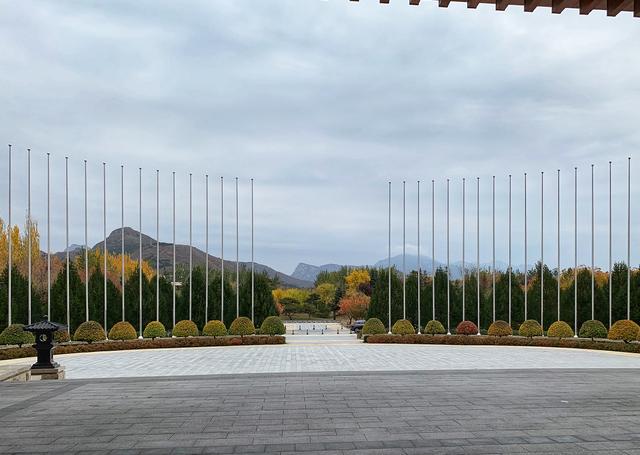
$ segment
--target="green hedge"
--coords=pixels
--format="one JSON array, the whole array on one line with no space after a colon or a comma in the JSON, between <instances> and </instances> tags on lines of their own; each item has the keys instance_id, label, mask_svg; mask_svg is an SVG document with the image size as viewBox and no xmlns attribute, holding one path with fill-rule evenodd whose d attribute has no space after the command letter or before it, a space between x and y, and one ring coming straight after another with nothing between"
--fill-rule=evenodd
<instances>
[{"instance_id":1,"label":"green hedge","mask_svg":"<svg viewBox=\"0 0 640 455\"><path fill-rule=\"evenodd\" d=\"M611 340L621 340L627 343L631 341L635 341L638 340L640 333L640 326L633 321L629 320L620 320L613 324L609 332L608 337Z\"/></svg>"},{"instance_id":2,"label":"green hedge","mask_svg":"<svg viewBox=\"0 0 640 455\"><path fill-rule=\"evenodd\" d=\"M255 329L254 325L250 319L246 317L239 317L234 320L230 326L229 330L229 334L232 335L246 336L255 334Z\"/></svg>"},{"instance_id":3,"label":"green hedge","mask_svg":"<svg viewBox=\"0 0 640 455\"><path fill-rule=\"evenodd\" d=\"M447 332L443 325L439 321L435 320L430 320L426 325L424 331L425 334L432 335L442 335L447 333Z\"/></svg>"},{"instance_id":4,"label":"green hedge","mask_svg":"<svg viewBox=\"0 0 640 455\"><path fill-rule=\"evenodd\" d=\"M513 335L513 330L509 323L505 321L501 320L497 320L491 324L487 332L489 336L493 336L500 337L509 336Z\"/></svg>"},{"instance_id":5,"label":"green hedge","mask_svg":"<svg viewBox=\"0 0 640 455\"><path fill-rule=\"evenodd\" d=\"M362 329L362 334L365 335L381 334L388 333L384 325L380 319L376 318L369 318L365 323Z\"/></svg>"},{"instance_id":6,"label":"green hedge","mask_svg":"<svg viewBox=\"0 0 640 455\"><path fill-rule=\"evenodd\" d=\"M66 330L60 330L62 331L58 331L54 332L54 341L58 343L65 343L70 341L71 339L68 331Z\"/></svg>"},{"instance_id":7,"label":"green hedge","mask_svg":"<svg viewBox=\"0 0 640 455\"><path fill-rule=\"evenodd\" d=\"M202 333L203 336L210 336L214 337L225 336L227 335L227 329L223 322L219 320L210 320L204 327Z\"/></svg>"},{"instance_id":8,"label":"green hedge","mask_svg":"<svg viewBox=\"0 0 640 455\"><path fill-rule=\"evenodd\" d=\"M566 322L562 321L557 321L552 323L547 332L548 337L563 338L571 338L575 335L572 329Z\"/></svg>"},{"instance_id":9,"label":"green hedge","mask_svg":"<svg viewBox=\"0 0 640 455\"><path fill-rule=\"evenodd\" d=\"M264 335L283 335L286 333L286 329L282 321L279 317L275 316L268 316L263 322L260 328L260 333Z\"/></svg>"},{"instance_id":10,"label":"green hedge","mask_svg":"<svg viewBox=\"0 0 640 455\"><path fill-rule=\"evenodd\" d=\"M106 340L106 334L104 329L98 322L94 321L88 321L81 324L76 330L73 337L74 341L84 341L89 343Z\"/></svg>"},{"instance_id":11,"label":"green hedge","mask_svg":"<svg viewBox=\"0 0 640 455\"><path fill-rule=\"evenodd\" d=\"M128 321L122 321L117 323L113 326L109 332L108 338L112 340L117 340L121 341L128 340L132 340L137 338L137 333L135 329Z\"/></svg>"},{"instance_id":12,"label":"green hedge","mask_svg":"<svg viewBox=\"0 0 640 455\"><path fill-rule=\"evenodd\" d=\"M543 331L541 325L535 320L525 320L521 325L519 329L519 335L521 336L530 338L543 335Z\"/></svg>"},{"instance_id":13,"label":"green hedge","mask_svg":"<svg viewBox=\"0 0 640 455\"><path fill-rule=\"evenodd\" d=\"M579 333L580 338L591 338L592 340L596 338L606 339L608 335L608 331L604 324L600 321L596 320L589 320L584 322L580 328Z\"/></svg>"},{"instance_id":14,"label":"green hedge","mask_svg":"<svg viewBox=\"0 0 640 455\"><path fill-rule=\"evenodd\" d=\"M27 332L23 330L24 324L12 324L4 329L0 334L0 345L17 345L21 347L24 344L31 344L35 343L35 337L31 332Z\"/></svg>"},{"instance_id":15,"label":"green hedge","mask_svg":"<svg viewBox=\"0 0 640 455\"><path fill-rule=\"evenodd\" d=\"M197 326L193 321L187 320L183 320L176 323L171 334L176 337L195 337L199 334Z\"/></svg>"},{"instance_id":16,"label":"green hedge","mask_svg":"<svg viewBox=\"0 0 640 455\"><path fill-rule=\"evenodd\" d=\"M165 326L159 321L150 321L146 326L143 332L143 337L152 339L166 337L167 334Z\"/></svg>"},{"instance_id":17,"label":"green hedge","mask_svg":"<svg viewBox=\"0 0 640 455\"><path fill-rule=\"evenodd\" d=\"M415 329L410 320L403 319L395 322L391 330L392 334L399 335L411 335L416 333Z\"/></svg>"}]
</instances>

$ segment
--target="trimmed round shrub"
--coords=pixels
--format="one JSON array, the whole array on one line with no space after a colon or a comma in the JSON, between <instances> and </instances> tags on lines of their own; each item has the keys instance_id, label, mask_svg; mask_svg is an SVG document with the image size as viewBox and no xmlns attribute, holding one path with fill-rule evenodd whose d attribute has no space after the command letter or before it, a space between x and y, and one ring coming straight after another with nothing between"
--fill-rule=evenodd
<instances>
[{"instance_id":1,"label":"trimmed round shrub","mask_svg":"<svg viewBox=\"0 0 640 455\"><path fill-rule=\"evenodd\" d=\"M383 334L388 333L384 325L380 319L376 318L369 318L365 323L362 329L362 335L370 335Z\"/></svg>"},{"instance_id":2,"label":"trimmed round shrub","mask_svg":"<svg viewBox=\"0 0 640 455\"><path fill-rule=\"evenodd\" d=\"M600 338L605 339L608 335L608 331L604 324L597 320L589 320L584 322L580 328L579 333L580 338L591 338L592 340L596 338Z\"/></svg>"},{"instance_id":3,"label":"trimmed round shrub","mask_svg":"<svg viewBox=\"0 0 640 455\"><path fill-rule=\"evenodd\" d=\"M241 337L247 335L252 335L255 333L255 329L254 325L250 319L246 317L239 317L234 320L230 326L229 331L229 335L240 335Z\"/></svg>"},{"instance_id":4,"label":"trimmed round shrub","mask_svg":"<svg viewBox=\"0 0 640 455\"><path fill-rule=\"evenodd\" d=\"M176 337L193 337L198 336L199 332L197 326L193 321L187 320L183 320L176 323L171 334Z\"/></svg>"},{"instance_id":5,"label":"trimmed round shrub","mask_svg":"<svg viewBox=\"0 0 640 455\"><path fill-rule=\"evenodd\" d=\"M638 340L640 333L640 326L633 321L629 320L621 320L614 323L610 330L607 337L611 340L622 340L626 343Z\"/></svg>"},{"instance_id":6,"label":"trimmed round shrub","mask_svg":"<svg viewBox=\"0 0 640 455\"><path fill-rule=\"evenodd\" d=\"M90 343L97 341L102 341L106 339L106 333L101 324L95 321L88 321L81 324L76 330L73 337L74 341L82 341Z\"/></svg>"},{"instance_id":7,"label":"trimmed round shrub","mask_svg":"<svg viewBox=\"0 0 640 455\"><path fill-rule=\"evenodd\" d=\"M521 325L519 329L519 335L525 337L531 338L537 336L542 336L543 332L541 325L535 320L525 320Z\"/></svg>"},{"instance_id":8,"label":"trimmed round shrub","mask_svg":"<svg viewBox=\"0 0 640 455\"><path fill-rule=\"evenodd\" d=\"M396 321L392 328L392 334L401 335L411 335L415 334L415 328L409 320L404 319Z\"/></svg>"},{"instance_id":9,"label":"trimmed round shrub","mask_svg":"<svg viewBox=\"0 0 640 455\"><path fill-rule=\"evenodd\" d=\"M491 324L488 330L488 335L491 336L501 337L513 335L513 330L509 323L503 320L497 320Z\"/></svg>"},{"instance_id":10,"label":"trimmed round shrub","mask_svg":"<svg viewBox=\"0 0 640 455\"><path fill-rule=\"evenodd\" d=\"M458 324L458 325L456 329L456 334L461 335L475 335L479 334L477 325L471 321L463 321Z\"/></svg>"},{"instance_id":11,"label":"trimmed round shrub","mask_svg":"<svg viewBox=\"0 0 640 455\"><path fill-rule=\"evenodd\" d=\"M282 321L279 317L275 316L270 316L265 319L261 325L260 330L260 334L271 335L282 335L286 333L285 327Z\"/></svg>"},{"instance_id":12,"label":"trimmed round shrub","mask_svg":"<svg viewBox=\"0 0 640 455\"><path fill-rule=\"evenodd\" d=\"M137 333L135 329L128 321L122 321L115 324L114 325L109 332L108 338L112 340L118 340L122 341L127 340L132 340L137 338Z\"/></svg>"},{"instance_id":13,"label":"trimmed round shrub","mask_svg":"<svg viewBox=\"0 0 640 455\"><path fill-rule=\"evenodd\" d=\"M70 336L68 331L66 330L60 330L62 331L58 331L54 332L54 341L57 343L65 343L70 341Z\"/></svg>"},{"instance_id":14,"label":"trimmed round shrub","mask_svg":"<svg viewBox=\"0 0 640 455\"><path fill-rule=\"evenodd\" d=\"M570 338L574 336L574 333L572 329L566 322L562 321L557 321L553 323L548 329L547 334L550 337L561 338Z\"/></svg>"},{"instance_id":15,"label":"trimmed round shrub","mask_svg":"<svg viewBox=\"0 0 640 455\"><path fill-rule=\"evenodd\" d=\"M27 332L23 330L24 324L11 324L3 330L0 334L0 345L17 345L21 348L23 344L31 344L35 343L35 336L31 332Z\"/></svg>"},{"instance_id":16,"label":"trimmed round shrub","mask_svg":"<svg viewBox=\"0 0 640 455\"><path fill-rule=\"evenodd\" d=\"M447 332L443 325L439 321L435 320L430 320L426 325L424 329L424 333L426 334L435 335L442 334L446 334Z\"/></svg>"},{"instance_id":17,"label":"trimmed round shrub","mask_svg":"<svg viewBox=\"0 0 640 455\"><path fill-rule=\"evenodd\" d=\"M146 326L143 332L143 338L149 338L153 339L166 337L166 330L164 325L159 321L150 321Z\"/></svg>"},{"instance_id":18,"label":"trimmed round shrub","mask_svg":"<svg viewBox=\"0 0 640 455\"><path fill-rule=\"evenodd\" d=\"M202 334L204 336L213 336L211 337L226 336L227 334L227 329L223 322L219 320L211 320L203 327Z\"/></svg>"}]
</instances>

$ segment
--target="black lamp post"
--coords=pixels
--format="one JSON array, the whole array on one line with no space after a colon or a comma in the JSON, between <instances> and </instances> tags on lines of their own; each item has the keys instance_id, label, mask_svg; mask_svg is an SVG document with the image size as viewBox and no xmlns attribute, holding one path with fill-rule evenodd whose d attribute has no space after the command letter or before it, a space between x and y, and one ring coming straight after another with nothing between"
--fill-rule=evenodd
<instances>
[{"instance_id":1,"label":"black lamp post","mask_svg":"<svg viewBox=\"0 0 640 455\"><path fill-rule=\"evenodd\" d=\"M46 315L42 321L25 326L23 330L31 332L35 335L36 342L34 346L37 352L37 362L32 366L32 370L49 370L59 368L59 364L53 361L53 350L54 332L62 330L66 330L66 326L61 324L48 321Z\"/></svg>"}]
</instances>

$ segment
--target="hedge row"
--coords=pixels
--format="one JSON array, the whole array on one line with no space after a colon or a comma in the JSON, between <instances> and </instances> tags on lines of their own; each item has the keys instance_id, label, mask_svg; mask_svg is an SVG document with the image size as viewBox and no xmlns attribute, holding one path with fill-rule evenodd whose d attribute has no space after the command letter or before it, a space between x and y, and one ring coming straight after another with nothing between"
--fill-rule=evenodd
<instances>
[{"instance_id":1,"label":"hedge row","mask_svg":"<svg viewBox=\"0 0 640 455\"><path fill-rule=\"evenodd\" d=\"M165 338L128 340L124 341L102 341L89 344L65 344L57 345L54 351L56 355L87 352L114 351L125 350L194 347L230 346L239 345L276 345L285 343L285 338L281 336L269 336L253 335L243 337L237 336L215 337ZM33 347L11 347L0 349L0 360L4 360L27 357L33 357L37 354Z\"/></svg>"},{"instance_id":2,"label":"hedge row","mask_svg":"<svg viewBox=\"0 0 640 455\"><path fill-rule=\"evenodd\" d=\"M523 337L499 337L483 335L478 336L438 335L407 335L401 336L395 335L381 334L379 335L368 335L363 338L366 343L411 344L458 345L516 346L550 347L573 348L599 350L635 353L640 353L640 343L626 343L606 340L596 341L590 339L576 338L565 339L546 337L527 338Z\"/></svg>"}]
</instances>

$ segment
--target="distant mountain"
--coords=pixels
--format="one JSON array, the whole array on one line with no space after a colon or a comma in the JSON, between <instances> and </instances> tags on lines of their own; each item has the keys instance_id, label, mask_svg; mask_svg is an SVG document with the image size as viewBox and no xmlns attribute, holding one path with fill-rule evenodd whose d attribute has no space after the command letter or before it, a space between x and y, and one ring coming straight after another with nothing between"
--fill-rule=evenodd
<instances>
[{"instance_id":1,"label":"distant mountain","mask_svg":"<svg viewBox=\"0 0 640 455\"><path fill-rule=\"evenodd\" d=\"M304 263L299 263L294 271L291 276L298 279L311 282L314 282L317 276L323 271L328 272L334 272L340 270L342 266L338 264L327 264L319 266L316 266Z\"/></svg>"},{"instance_id":2,"label":"distant mountain","mask_svg":"<svg viewBox=\"0 0 640 455\"><path fill-rule=\"evenodd\" d=\"M156 240L143 233L141 237L138 231L129 227L124 227L124 252L137 260L139 256L139 245L142 244L142 259L154 265L156 260ZM306 288L314 287L312 280L304 280L285 274L263 264L255 263L254 266L256 273L266 272L271 278L277 277L282 285L287 287ZM160 241L159 250L159 266L162 273L168 273L172 271L173 255L173 244ZM122 249L122 234L120 229L116 229L106 238L106 249L113 254L120 254ZM189 245L176 244L176 264L182 266L189 266ZM194 246L192 252L194 266L204 266L206 259L206 253ZM209 254L209 268L219 270L221 266L221 258ZM224 266L226 270L234 270L236 262L225 259ZM240 267L250 268L250 262L240 262ZM82 251L82 245L70 252L77 254ZM99 242L91 249L102 249L103 243ZM65 255L65 251L55 254L61 257Z\"/></svg>"}]
</instances>

